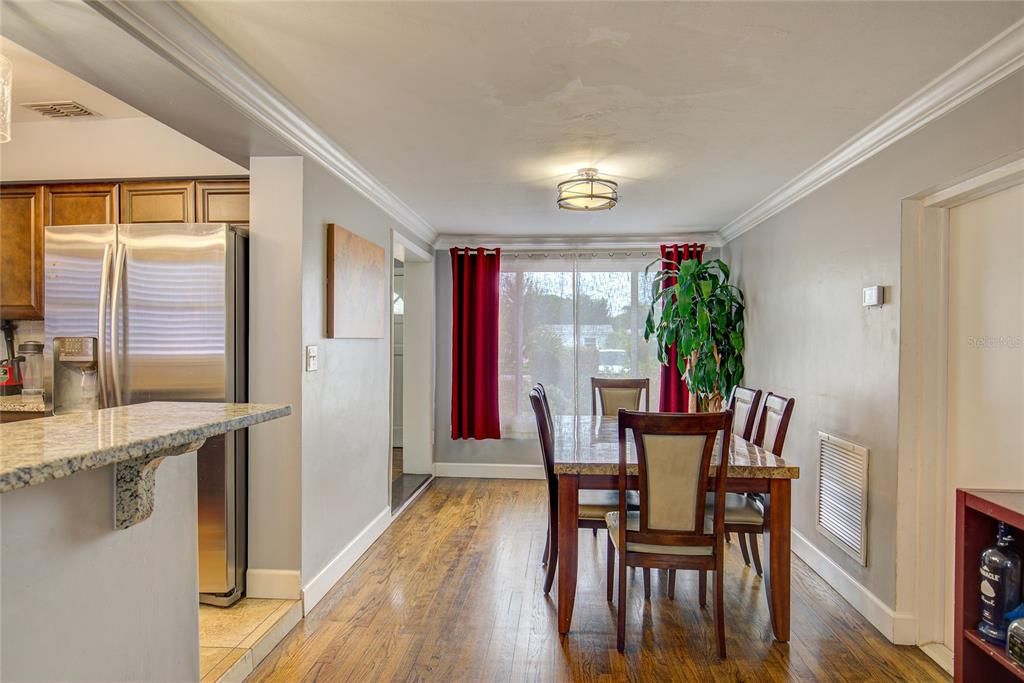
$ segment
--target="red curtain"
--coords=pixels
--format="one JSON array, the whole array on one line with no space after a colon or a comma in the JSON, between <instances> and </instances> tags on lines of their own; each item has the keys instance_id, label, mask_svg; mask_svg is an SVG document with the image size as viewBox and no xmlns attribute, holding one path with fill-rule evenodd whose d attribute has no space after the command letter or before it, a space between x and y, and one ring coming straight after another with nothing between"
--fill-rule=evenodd
<instances>
[{"instance_id":1,"label":"red curtain","mask_svg":"<svg viewBox=\"0 0 1024 683\"><path fill-rule=\"evenodd\" d=\"M688 412L689 402L689 394L686 383L679 371L676 348L674 344L668 351L668 364L661 366L659 408L660 412ZM661 245L661 255L663 259L671 259L663 262L663 269L678 269L677 262L693 259L702 260L705 245L695 243L679 245ZM663 282L663 288L675 286L675 278L666 278Z\"/></svg>"},{"instance_id":2,"label":"red curtain","mask_svg":"<svg viewBox=\"0 0 1024 683\"><path fill-rule=\"evenodd\" d=\"M500 439L498 384L498 320L500 285L500 250L474 249L453 247L450 251L452 264L453 292L453 315L452 338L453 342L451 434L453 439Z\"/></svg>"}]
</instances>

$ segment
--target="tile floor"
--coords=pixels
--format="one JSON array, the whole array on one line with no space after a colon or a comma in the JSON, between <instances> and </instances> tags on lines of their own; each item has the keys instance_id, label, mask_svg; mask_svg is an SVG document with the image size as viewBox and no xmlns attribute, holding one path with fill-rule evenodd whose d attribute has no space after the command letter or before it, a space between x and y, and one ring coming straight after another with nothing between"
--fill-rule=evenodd
<instances>
[{"instance_id":1,"label":"tile floor","mask_svg":"<svg viewBox=\"0 0 1024 683\"><path fill-rule=\"evenodd\" d=\"M292 628L302 617L302 609L299 600L282 600L245 598L229 608L219 608L200 604L200 675L203 683L242 681L255 667Z\"/></svg>"}]
</instances>

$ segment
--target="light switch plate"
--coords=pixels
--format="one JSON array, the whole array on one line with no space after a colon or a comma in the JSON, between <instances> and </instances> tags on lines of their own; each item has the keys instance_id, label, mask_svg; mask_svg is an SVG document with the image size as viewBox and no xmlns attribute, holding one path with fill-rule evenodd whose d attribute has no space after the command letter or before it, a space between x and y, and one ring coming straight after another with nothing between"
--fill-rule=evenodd
<instances>
[{"instance_id":1,"label":"light switch plate","mask_svg":"<svg viewBox=\"0 0 1024 683\"><path fill-rule=\"evenodd\" d=\"M306 346L305 363L305 368L307 372L314 372L318 370L318 347L314 345Z\"/></svg>"},{"instance_id":2,"label":"light switch plate","mask_svg":"<svg viewBox=\"0 0 1024 683\"><path fill-rule=\"evenodd\" d=\"M875 285L863 288L862 299L862 305L865 307L871 307L882 306L884 302L883 287Z\"/></svg>"}]
</instances>

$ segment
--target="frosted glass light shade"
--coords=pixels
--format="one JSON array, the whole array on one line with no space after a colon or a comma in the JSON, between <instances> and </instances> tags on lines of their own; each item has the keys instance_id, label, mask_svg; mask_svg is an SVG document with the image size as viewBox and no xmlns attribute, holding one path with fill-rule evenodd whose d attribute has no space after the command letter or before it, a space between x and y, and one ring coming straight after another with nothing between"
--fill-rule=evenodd
<instances>
[{"instance_id":1,"label":"frosted glass light shade","mask_svg":"<svg viewBox=\"0 0 1024 683\"><path fill-rule=\"evenodd\" d=\"M557 204L559 208L576 211L586 211L609 210L618 203L617 182L598 177L597 169L586 168L579 170L577 175L572 178L557 185L558 195Z\"/></svg>"}]
</instances>

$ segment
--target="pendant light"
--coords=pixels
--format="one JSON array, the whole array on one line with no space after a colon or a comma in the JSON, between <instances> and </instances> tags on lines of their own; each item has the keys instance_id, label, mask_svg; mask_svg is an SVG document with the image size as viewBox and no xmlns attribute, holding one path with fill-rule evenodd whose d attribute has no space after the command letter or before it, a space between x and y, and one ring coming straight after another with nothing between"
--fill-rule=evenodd
<instances>
[{"instance_id":1,"label":"pendant light","mask_svg":"<svg viewBox=\"0 0 1024 683\"><path fill-rule=\"evenodd\" d=\"M559 208L575 211L588 211L611 210L618 202L618 186L616 182L598 176L598 171L594 168L583 168L578 171L575 177L557 184L558 195L557 204Z\"/></svg>"}]
</instances>

